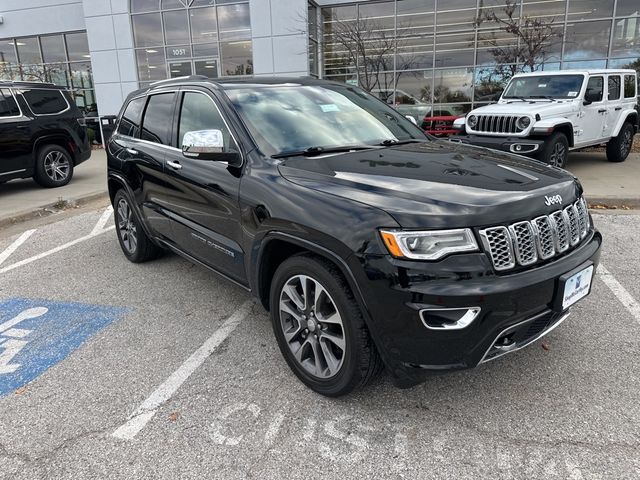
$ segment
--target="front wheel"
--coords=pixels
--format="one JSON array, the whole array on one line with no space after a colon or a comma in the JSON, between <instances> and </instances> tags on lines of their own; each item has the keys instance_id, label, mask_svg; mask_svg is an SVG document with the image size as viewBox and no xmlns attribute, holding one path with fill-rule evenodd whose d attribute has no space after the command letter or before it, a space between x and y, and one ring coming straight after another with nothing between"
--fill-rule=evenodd
<instances>
[{"instance_id":1,"label":"front wheel","mask_svg":"<svg viewBox=\"0 0 640 480\"><path fill-rule=\"evenodd\" d=\"M567 160L569 148L567 137L563 133L557 132L548 138L544 144L539 156L538 157L539 160L552 166L560 168L565 168Z\"/></svg>"},{"instance_id":2,"label":"front wheel","mask_svg":"<svg viewBox=\"0 0 640 480\"><path fill-rule=\"evenodd\" d=\"M272 281L270 296L270 306L273 329L281 351L289 366L302 382L316 392L326 396L335 397L347 394L355 388L365 385L381 368L381 362L364 321L361 311L341 273L330 263L322 259L310 256L294 256L283 262L277 270Z\"/></svg>"},{"instance_id":3,"label":"front wheel","mask_svg":"<svg viewBox=\"0 0 640 480\"><path fill-rule=\"evenodd\" d=\"M162 250L152 242L146 234L129 201L123 190L119 190L116 194L113 201L115 225L120 246L124 254L128 260L134 263L139 263L147 261L157 257L161 254Z\"/></svg>"},{"instance_id":4,"label":"front wheel","mask_svg":"<svg viewBox=\"0 0 640 480\"><path fill-rule=\"evenodd\" d=\"M606 150L607 158L610 162L614 162L616 163L625 161L632 149L633 141L635 130L632 124L628 122L625 122L622 127L618 135L610 140L607 144Z\"/></svg>"}]
</instances>

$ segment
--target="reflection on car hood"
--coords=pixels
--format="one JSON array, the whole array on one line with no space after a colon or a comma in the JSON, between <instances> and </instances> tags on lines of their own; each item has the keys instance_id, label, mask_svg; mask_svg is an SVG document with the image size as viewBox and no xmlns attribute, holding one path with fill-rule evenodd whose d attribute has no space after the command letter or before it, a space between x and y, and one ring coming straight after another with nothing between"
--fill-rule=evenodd
<instances>
[{"instance_id":1,"label":"reflection on car hood","mask_svg":"<svg viewBox=\"0 0 640 480\"><path fill-rule=\"evenodd\" d=\"M572 101L565 101L553 102L545 99L537 100L533 103L529 101L525 102L517 99L509 99L507 103L503 103L488 105L475 109L470 113L478 115L534 115L539 114L546 117L547 116L570 112L577 107Z\"/></svg>"},{"instance_id":2,"label":"reflection on car hood","mask_svg":"<svg viewBox=\"0 0 640 480\"><path fill-rule=\"evenodd\" d=\"M388 212L404 227L414 228L425 227L432 228L491 225L537 216L559 208L545 205L545 196L561 195L565 205L582 193L579 183L570 173L523 157L502 153L487 149L441 141L403 145L388 148L306 158L296 157L286 159L278 168L283 176L294 183L376 207Z\"/></svg>"}]
</instances>

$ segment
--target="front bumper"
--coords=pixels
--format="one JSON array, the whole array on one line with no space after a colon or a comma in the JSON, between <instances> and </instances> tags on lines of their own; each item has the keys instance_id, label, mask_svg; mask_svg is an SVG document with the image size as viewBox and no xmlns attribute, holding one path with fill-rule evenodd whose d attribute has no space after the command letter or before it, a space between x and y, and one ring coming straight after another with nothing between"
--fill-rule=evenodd
<instances>
[{"instance_id":1,"label":"front bumper","mask_svg":"<svg viewBox=\"0 0 640 480\"><path fill-rule=\"evenodd\" d=\"M420 382L430 373L448 370L470 368L527 345L555 327L566 318L568 311L558 312L553 310L561 276L581 265L591 262L598 266L602 236L594 229L577 248L562 257L528 270L501 275L495 273L487 256L483 253L450 256L439 262L421 262L396 260L388 256L359 256L362 278L358 280L370 319L370 330L381 355L398 386L410 386ZM469 325L461 329L437 330L426 328L420 315L421 310L443 308L464 308L479 307L481 312ZM507 333L515 342L506 349L494 348L495 344Z\"/></svg>"},{"instance_id":2,"label":"front bumper","mask_svg":"<svg viewBox=\"0 0 640 480\"><path fill-rule=\"evenodd\" d=\"M450 139L456 142L480 146L497 150L524 155L533 156L539 154L542 149L544 144L544 140L540 139L525 138L519 137L495 137L475 135L460 135Z\"/></svg>"}]
</instances>

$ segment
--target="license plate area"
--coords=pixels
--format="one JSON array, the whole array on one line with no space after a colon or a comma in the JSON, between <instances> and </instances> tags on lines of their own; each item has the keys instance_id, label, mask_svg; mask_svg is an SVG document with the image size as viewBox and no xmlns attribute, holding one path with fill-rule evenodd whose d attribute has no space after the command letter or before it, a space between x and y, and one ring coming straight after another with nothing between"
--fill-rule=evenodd
<instances>
[{"instance_id":1,"label":"license plate area","mask_svg":"<svg viewBox=\"0 0 640 480\"><path fill-rule=\"evenodd\" d=\"M594 270L594 266L592 262L586 262L586 263L563 275L559 279L554 302L554 311L561 312L566 310L580 300L590 294Z\"/></svg>"}]
</instances>

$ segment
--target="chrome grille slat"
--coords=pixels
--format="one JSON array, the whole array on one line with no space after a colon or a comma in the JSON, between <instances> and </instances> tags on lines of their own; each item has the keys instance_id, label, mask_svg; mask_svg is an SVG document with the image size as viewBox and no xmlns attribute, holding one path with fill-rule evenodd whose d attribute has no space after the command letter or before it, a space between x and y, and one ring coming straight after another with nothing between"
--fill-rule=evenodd
<instances>
[{"instance_id":1,"label":"chrome grille slat","mask_svg":"<svg viewBox=\"0 0 640 480\"><path fill-rule=\"evenodd\" d=\"M504 134L513 133L520 133L522 130L517 127L517 122L518 116L510 115L478 115L476 129L470 129L477 132L490 133L500 133Z\"/></svg>"},{"instance_id":2,"label":"chrome grille slat","mask_svg":"<svg viewBox=\"0 0 640 480\"><path fill-rule=\"evenodd\" d=\"M514 223L507 226L495 226L480 230L480 236L484 247L497 271L504 271L519 266L527 266L535 264L540 260L547 260L576 246L587 236L591 228L587 204L583 197L561 210L537 217L530 221L526 220Z\"/></svg>"}]
</instances>

